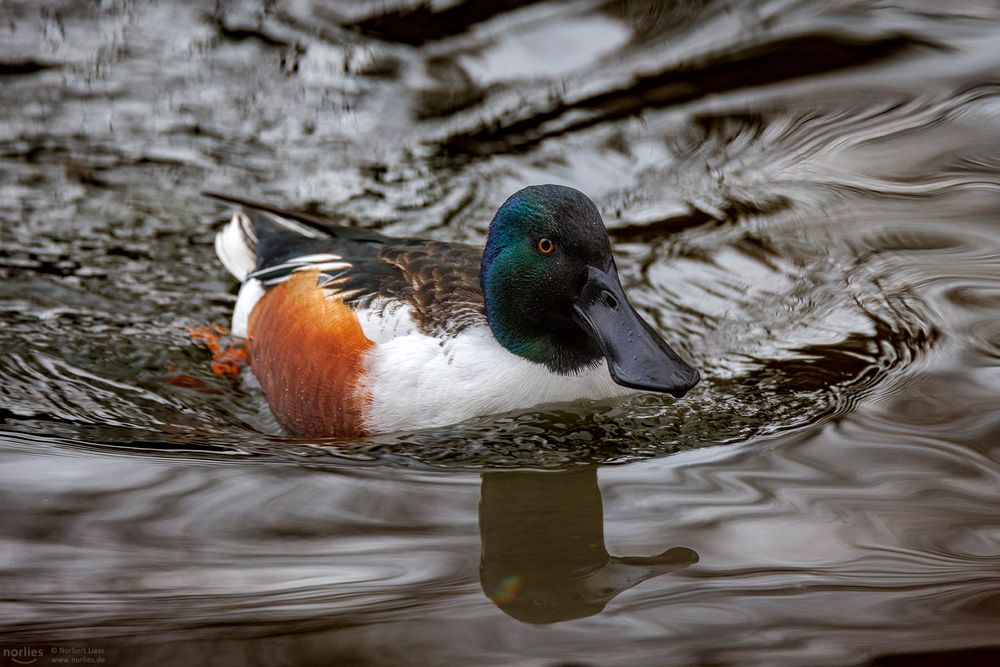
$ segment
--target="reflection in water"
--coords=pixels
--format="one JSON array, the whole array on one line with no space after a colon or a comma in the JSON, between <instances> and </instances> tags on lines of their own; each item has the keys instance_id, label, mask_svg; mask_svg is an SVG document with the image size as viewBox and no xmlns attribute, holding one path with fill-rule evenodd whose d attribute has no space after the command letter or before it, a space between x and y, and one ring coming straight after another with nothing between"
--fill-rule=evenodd
<instances>
[{"instance_id":1,"label":"reflection in water","mask_svg":"<svg viewBox=\"0 0 1000 667\"><path fill-rule=\"evenodd\" d=\"M598 484L596 467L583 469L552 473L532 472L496 472L483 474L480 510L480 527L482 546L480 577L484 592L504 613L527 623L553 623L597 614L617 595L650 578L683 569L698 561L697 552L684 547L673 547L656 556L644 557L610 556L605 548L602 498Z\"/></svg>"}]
</instances>

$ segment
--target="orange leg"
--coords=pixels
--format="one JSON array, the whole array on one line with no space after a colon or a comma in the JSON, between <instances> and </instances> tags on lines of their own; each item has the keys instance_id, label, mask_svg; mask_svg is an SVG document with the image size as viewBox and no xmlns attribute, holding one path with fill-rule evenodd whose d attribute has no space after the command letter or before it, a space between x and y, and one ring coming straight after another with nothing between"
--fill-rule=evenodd
<instances>
[{"instance_id":1,"label":"orange leg","mask_svg":"<svg viewBox=\"0 0 1000 667\"><path fill-rule=\"evenodd\" d=\"M248 363L248 354L244 339L230 337L228 329L217 324L213 324L202 327L189 327L189 334L195 341L202 341L212 354L211 370L218 376L223 377L229 376L233 377L238 375L242 367Z\"/></svg>"}]
</instances>

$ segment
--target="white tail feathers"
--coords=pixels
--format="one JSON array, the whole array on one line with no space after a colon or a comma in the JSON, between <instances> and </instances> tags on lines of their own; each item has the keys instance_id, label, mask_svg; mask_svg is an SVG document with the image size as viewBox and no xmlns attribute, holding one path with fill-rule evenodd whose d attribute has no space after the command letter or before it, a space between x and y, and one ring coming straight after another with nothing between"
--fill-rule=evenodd
<instances>
[{"instance_id":1,"label":"white tail feathers","mask_svg":"<svg viewBox=\"0 0 1000 667\"><path fill-rule=\"evenodd\" d=\"M241 211L236 211L228 224L215 235L215 248L217 255L222 263L229 272L242 282L246 280L247 276L256 269L256 257L253 245L252 228L249 218Z\"/></svg>"}]
</instances>

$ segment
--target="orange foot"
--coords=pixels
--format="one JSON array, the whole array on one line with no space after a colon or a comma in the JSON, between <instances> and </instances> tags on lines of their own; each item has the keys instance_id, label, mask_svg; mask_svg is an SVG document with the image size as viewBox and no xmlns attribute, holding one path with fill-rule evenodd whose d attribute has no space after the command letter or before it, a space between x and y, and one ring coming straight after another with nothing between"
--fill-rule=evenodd
<instances>
[{"instance_id":1,"label":"orange foot","mask_svg":"<svg viewBox=\"0 0 1000 667\"><path fill-rule=\"evenodd\" d=\"M211 370L218 376L222 377L238 375L242 367L248 363L248 353L243 339L229 336L229 330L217 324L213 324L202 327L189 327L189 333L192 339L203 341L212 354Z\"/></svg>"}]
</instances>

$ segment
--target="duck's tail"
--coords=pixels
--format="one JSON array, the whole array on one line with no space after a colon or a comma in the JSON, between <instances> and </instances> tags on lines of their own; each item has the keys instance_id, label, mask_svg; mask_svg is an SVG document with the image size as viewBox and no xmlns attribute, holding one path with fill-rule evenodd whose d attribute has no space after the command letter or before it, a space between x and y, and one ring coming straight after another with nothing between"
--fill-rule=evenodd
<instances>
[{"instance_id":1,"label":"duck's tail","mask_svg":"<svg viewBox=\"0 0 1000 667\"><path fill-rule=\"evenodd\" d=\"M247 214L242 210L236 210L230 222L217 233L215 239L215 249L218 257L227 270L241 282L245 282L248 276L255 271L257 262L256 251L257 240L252 222Z\"/></svg>"},{"instance_id":2,"label":"duck's tail","mask_svg":"<svg viewBox=\"0 0 1000 667\"><path fill-rule=\"evenodd\" d=\"M228 224L219 231L215 238L216 253L227 270L243 283L233 315L232 335L245 337L250 312L268 288L286 279L296 271L308 268L324 271L342 270L350 267L350 263L342 260L346 253L363 258L377 255L378 249L389 239L378 232L336 225L305 213L288 210L246 198L205 192L207 196L240 206Z\"/></svg>"}]
</instances>

